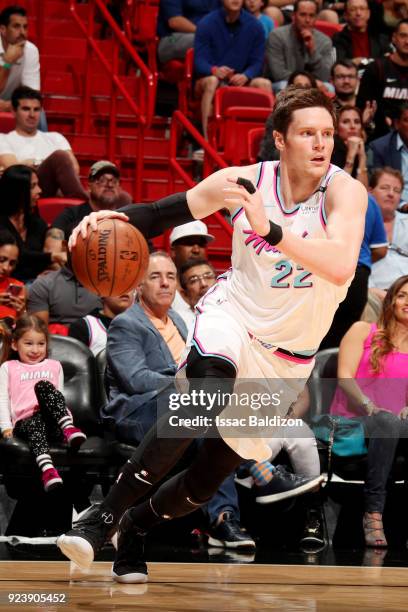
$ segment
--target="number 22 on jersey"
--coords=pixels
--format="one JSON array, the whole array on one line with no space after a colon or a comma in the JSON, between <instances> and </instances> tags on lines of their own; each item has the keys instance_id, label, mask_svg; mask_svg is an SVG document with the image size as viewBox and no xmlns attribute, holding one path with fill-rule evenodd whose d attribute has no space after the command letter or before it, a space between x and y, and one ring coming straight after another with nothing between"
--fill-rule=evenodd
<instances>
[{"instance_id":1,"label":"number 22 on jersey","mask_svg":"<svg viewBox=\"0 0 408 612\"><path fill-rule=\"evenodd\" d=\"M278 272L271 278L271 287L276 288L289 288L292 281L292 283L294 288L309 288L313 286L312 280L306 280L311 276L311 272L305 271L303 267L299 265L296 266L296 271L299 271L289 283L288 277L292 275L293 271L293 264L288 260L281 260L274 265L276 271Z\"/></svg>"}]
</instances>

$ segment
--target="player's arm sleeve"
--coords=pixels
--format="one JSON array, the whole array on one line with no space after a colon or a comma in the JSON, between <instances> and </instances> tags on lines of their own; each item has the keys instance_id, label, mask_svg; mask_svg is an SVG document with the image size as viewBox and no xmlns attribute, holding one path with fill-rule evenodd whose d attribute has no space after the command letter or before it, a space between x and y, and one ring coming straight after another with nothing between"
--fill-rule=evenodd
<instances>
[{"instance_id":1,"label":"player's arm sleeve","mask_svg":"<svg viewBox=\"0 0 408 612\"><path fill-rule=\"evenodd\" d=\"M89 328L87 323L85 319L81 318L70 325L69 332L69 336L74 338L80 341L89 347L90 339Z\"/></svg>"},{"instance_id":2,"label":"player's arm sleeve","mask_svg":"<svg viewBox=\"0 0 408 612\"><path fill-rule=\"evenodd\" d=\"M153 238L161 234L167 229L195 220L188 206L185 192L181 192L169 196L149 205L142 204L138 205L132 204L122 208L118 211L124 213L128 216L131 223L147 238Z\"/></svg>"},{"instance_id":3,"label":"player's arm sleeve","mask_svg":"<svg viewBox=\"0 0 408 612\"><path fill-rule=\"evenodd\" d=\"M22 76L22 84L36 90L41 90L40 79L40 67L39 52L37 48L33 44L27 57L24 64L24 68Z\"/></svg>"},{"instance_id":4,"label":"player's arm sleeve","mask_svg":"<svg viewBox=\"0 0 408 612\"><path fill-rule=\"evenodd\" d=\"M158 391L165 384L173 379L176 367L172 373L171 368L164 373L152 370L149 366L143 340L145 336L137 326L130 330L128 325L115 321L110 325L107 344L107 357L110 370L115 379L117 386L120 391L129 395L142 394L150 391Z\"/></svg>"},{"instance_id":5,"label":"player's arm sleeve","mask_svg":"<svg viewBox=\"0 0 408 612\"><path fill-rule=\"evenodd\" d=\"M12 429L12 425L10 413L9 395L8 384L8 367L6 362L0 368L0 430Z\"/></svg>"}]
</instances>

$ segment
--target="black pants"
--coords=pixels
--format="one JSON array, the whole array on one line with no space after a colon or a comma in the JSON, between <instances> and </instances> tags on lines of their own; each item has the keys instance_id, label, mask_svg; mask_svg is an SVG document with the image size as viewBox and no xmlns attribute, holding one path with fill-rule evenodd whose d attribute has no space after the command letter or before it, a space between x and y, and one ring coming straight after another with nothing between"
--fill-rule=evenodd
<instances>
[{"instance_id":1,"label":"black pants","mask_svg":"<svg viewBox=\"0 0 408 612\"><path fill-rule=\"evenodd\" d=\"M162 520L185 515L209 501L229 474L242 462L242 458L231 449L221 438L204 438L194 459L188 468L162 484L151 496L149 501L133 509L135 522L139 527L147 529ZM136 503L141 497L152 491L151 487L163 479L176 464L195 438L205 437L205 432L199 427L194 432L190 429L185 430L186 435L179 438L166 438L158 436L161 426L159 422L149 431L136 451L124 467L117 481L106 498L103 505L113 516L116 523L125 510ZM235 369L223 359L202 357L193 348L188 356L187 367L187 375L190 380L199 381L199 386L209 393L221 392L219 396L232 391L235 378ZM220 404L214 407L210 416L214 417L222 411L224 406ZM188 406L183 416L194 416ZM164 415L163 420L168 420L168 415Z\"/></svg>"},{"instance_id":2,"label":"black pants","mask_svg":"<svg viewBox=\"0 0 408 612\"><path fill-rule=\"evenodd\" d=\"M34 413L31 417L17 421L13 430L14 435L26 441L30 449L36 457L40 455L49 453L49 446L50 442L61 442L64 438L58 422L61 418L69 416L62 393L55 388L49 381L39 381L35 386L35 391L38 402L38 411Z\"/></svg>"},{"instance_id":3,"label":"black pants","mask_svg":"<svg viewBox=\"0 0 408 612\"><path fill-rule=\"evenodd\" d=\"M331 327L320 345L320 350L329 348L338 347L344 335L348 331L352 324L359 320L366 304L368 295L368 280L370 273L370 269L363 265L359 265L356 269L356 273L343 302L341 302L335 314Z\"/></svg>"}]
</instances>

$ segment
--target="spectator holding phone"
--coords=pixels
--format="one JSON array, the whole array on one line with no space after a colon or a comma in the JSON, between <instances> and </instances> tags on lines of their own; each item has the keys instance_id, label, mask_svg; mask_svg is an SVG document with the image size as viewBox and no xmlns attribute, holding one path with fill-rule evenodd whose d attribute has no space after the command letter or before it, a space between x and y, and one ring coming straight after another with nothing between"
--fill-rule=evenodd
<instances>
[{"instance_id":1,"label":"spectator holding phone","mask_svg":"<svg viewBox=\"0 0 408 612\"><path fill-rule=\"evenodd\" d=\"M20 164L16 164L6 169L0 180L0 199L1 203L0 228L6 229L15 236L20 253L19 261L15 271L16 278L25 281L34 279L47 268L54 263L64 265L67 260L66 252L44 252L44 246L47 224L37 213L36 204L41 192L38 181L37 173L30 167Z\"/></svg>"},{"instance_id":2,"label":"spectator holding phone","mask_svg":"<svg viewBox=\"0 0 408 612\"><path fill-rule=\"evenodd\" d=\"M11 325L25 311L26 301L26 294L24 284L11 276L17 265L19 254L19 250L16 239L9 231L0 229L0 319Z\"/></svg>"}]
</instances>

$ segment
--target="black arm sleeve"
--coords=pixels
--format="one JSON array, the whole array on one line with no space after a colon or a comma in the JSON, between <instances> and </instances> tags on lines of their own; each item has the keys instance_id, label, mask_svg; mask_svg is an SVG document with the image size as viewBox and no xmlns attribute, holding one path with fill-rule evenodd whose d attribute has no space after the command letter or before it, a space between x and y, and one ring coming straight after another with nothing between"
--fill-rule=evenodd
<instances>
[{"instance_id":1,"label":"black arm sleeve","mask_svg":"<svg viewBox=\"0 0 408 612\"><path fill-rule=\"evenodd\" d=\"M164 198L151 204L133 204L119 209L119 212L123 212L129 217L130 223L136 227L143 234L145 238L153 238L161 234L168 229L194 220L187 203L186 192L181 192Z\"/></svg>"}]
</instances>

